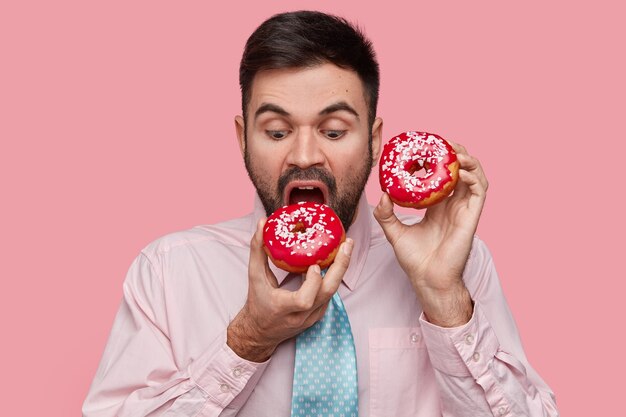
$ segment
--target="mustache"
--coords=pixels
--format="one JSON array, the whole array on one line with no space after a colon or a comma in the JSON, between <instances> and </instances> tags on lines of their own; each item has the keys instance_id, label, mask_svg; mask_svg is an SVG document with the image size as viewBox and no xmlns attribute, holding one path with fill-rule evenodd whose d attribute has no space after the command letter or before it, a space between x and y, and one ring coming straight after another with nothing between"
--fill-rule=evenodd
<instances>
[{"instance_id":1,"label":"mustache","mask_svg":"<svg viewBox=\"0 0 626 417\"><path fill-rule=\"evenodd\" d=\"M280 177L278 183L278 190L284 190L289 182L294 181L299 181L316 180L324 183L328 189L331 195L335 195L337 187L335 179L330 173L323 169L318 167L312 167L304 170L298 167L294 166L283 173Z\"/></svg>"}]
</instances>

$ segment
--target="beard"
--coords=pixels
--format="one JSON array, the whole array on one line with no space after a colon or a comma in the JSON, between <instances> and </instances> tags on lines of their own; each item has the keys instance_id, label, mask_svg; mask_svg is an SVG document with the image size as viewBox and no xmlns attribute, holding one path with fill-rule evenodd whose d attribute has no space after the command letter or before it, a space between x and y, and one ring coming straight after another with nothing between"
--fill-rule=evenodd
<instances>
[{"instance_id":1,"label":"beard","mask_svg":"<svg viewBox=\"0 0 626 417\"><path fill-rule=\"evenodd\" d=\"M373 157L370 137L370 142L368 154L362 165L351 171L349 175L338 185L334 176L326 170L315 166L305 169L295 166L282 173L275 187L261 175L253 165L246 146L244 154L245 167L252 182L260 198L268 217L279 208L283 207L285 199L284 192L286 185L293 181L304 180L315 180L324 183L328 190L328 200L326 204L330 206L338 216L347 232L354 218L360 198L367 182L372 167Z\"/></svg>"}]
</instances>

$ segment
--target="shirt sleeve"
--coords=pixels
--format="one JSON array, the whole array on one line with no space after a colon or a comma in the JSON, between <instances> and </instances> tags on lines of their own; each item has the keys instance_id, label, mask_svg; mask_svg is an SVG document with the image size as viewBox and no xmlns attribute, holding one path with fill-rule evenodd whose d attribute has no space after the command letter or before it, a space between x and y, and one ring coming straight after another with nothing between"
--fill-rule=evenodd
<instances>
[{"instance_id":1,"label":"shirt sleeve","mask_svg":"<svg viewBox=\"0 0 626 417\"><path fill-rule=\"evenodd\" d=\"M472 252L464 273L464 281L474 300L474 312L469 322L462 326L454 328L443 328L432 324L426 320L423 314L420 319L425 341L440 389L443 416L558 416L553 392L532 368L526 358L514 320L503 294L491 256L486 246L479 239L475 238Z\"/></svg>"},{"instance_id":2,"label":"shirt sleeve","mask_svg":"<svg viewBox=\"0 0 626 417\"><path fill-rule=\"evenodd\" d=\"M233 402L245 401L267 365L250 362L239 357L227 346L225 328L205 351L187 364L177 364L175 359L167 330L167 314L161 282L149 260L142 254L132 264L123 286L124 295L113 325L105 350L83 407L83 417L198 416L217 416Z\"/></svg>"}]
</instances>

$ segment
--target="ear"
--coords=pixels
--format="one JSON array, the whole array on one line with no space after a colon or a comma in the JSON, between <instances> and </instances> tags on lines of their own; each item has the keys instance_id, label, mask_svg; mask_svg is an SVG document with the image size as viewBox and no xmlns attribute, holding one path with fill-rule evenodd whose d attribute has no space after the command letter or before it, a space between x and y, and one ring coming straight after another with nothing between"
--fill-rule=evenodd
<instances>
[{"instance_id":1,"label":"ear","mask_svg":"<svg viewBox=\"0 0 626 417\"><path fill-rule=\"evenodd\" d=\"M241 115L237 115L234 120L235 124L236 133L242 157L244 156L245 152L245 125L243 117Z\"/></svg>"},{"instance_id":2,"label":"ear","mask_svg":"<svg viewBox=\"0 0 626 417\"><path fill-rule=\"evenodd\" d=\"M373 157L372 168L376 166L378 163L382 146L382 133L383 121L381 117L377 117L374 122L372 128L372 151Z\"/></svg>"}]
</instances>

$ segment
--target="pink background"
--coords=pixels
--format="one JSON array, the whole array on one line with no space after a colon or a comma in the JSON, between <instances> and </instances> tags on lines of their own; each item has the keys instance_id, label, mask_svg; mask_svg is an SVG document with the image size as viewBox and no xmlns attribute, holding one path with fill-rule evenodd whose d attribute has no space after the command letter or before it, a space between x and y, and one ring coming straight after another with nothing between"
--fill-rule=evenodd
<instances>
[{"instance_id":1,"label":"pink background","mask_svg":"<svg viewBox=\"0 0 626 417\"><path fill-rule=\"evenodd\" d=\"M0 157L2 290L0 303L3 416L77 416L104 347L121 295L121 285L130 262L147 243L165 233L203 223L211 223L248 213L253 197L235 139L233 116L239 113L238 64L245 39L262 20L276 12L310 7L341 14L362 25L375 44L383 71L379 113L385 120L385 138L411 128L435 132L463 144L481 160L492 185L478 233L490 245L531 362L554 390L563 416L619 415L624 373L623 347L624 319L624 221L622 163L625 149L624 8L604 1L582 6L573 2L416 2L410 6L394 2L265 2L253 6L230 0L216 8L210 2L118 1L1 2L0 11ZM375 173L367 187L371 203L380 197Z\"/></svg>"}]
</instances>

